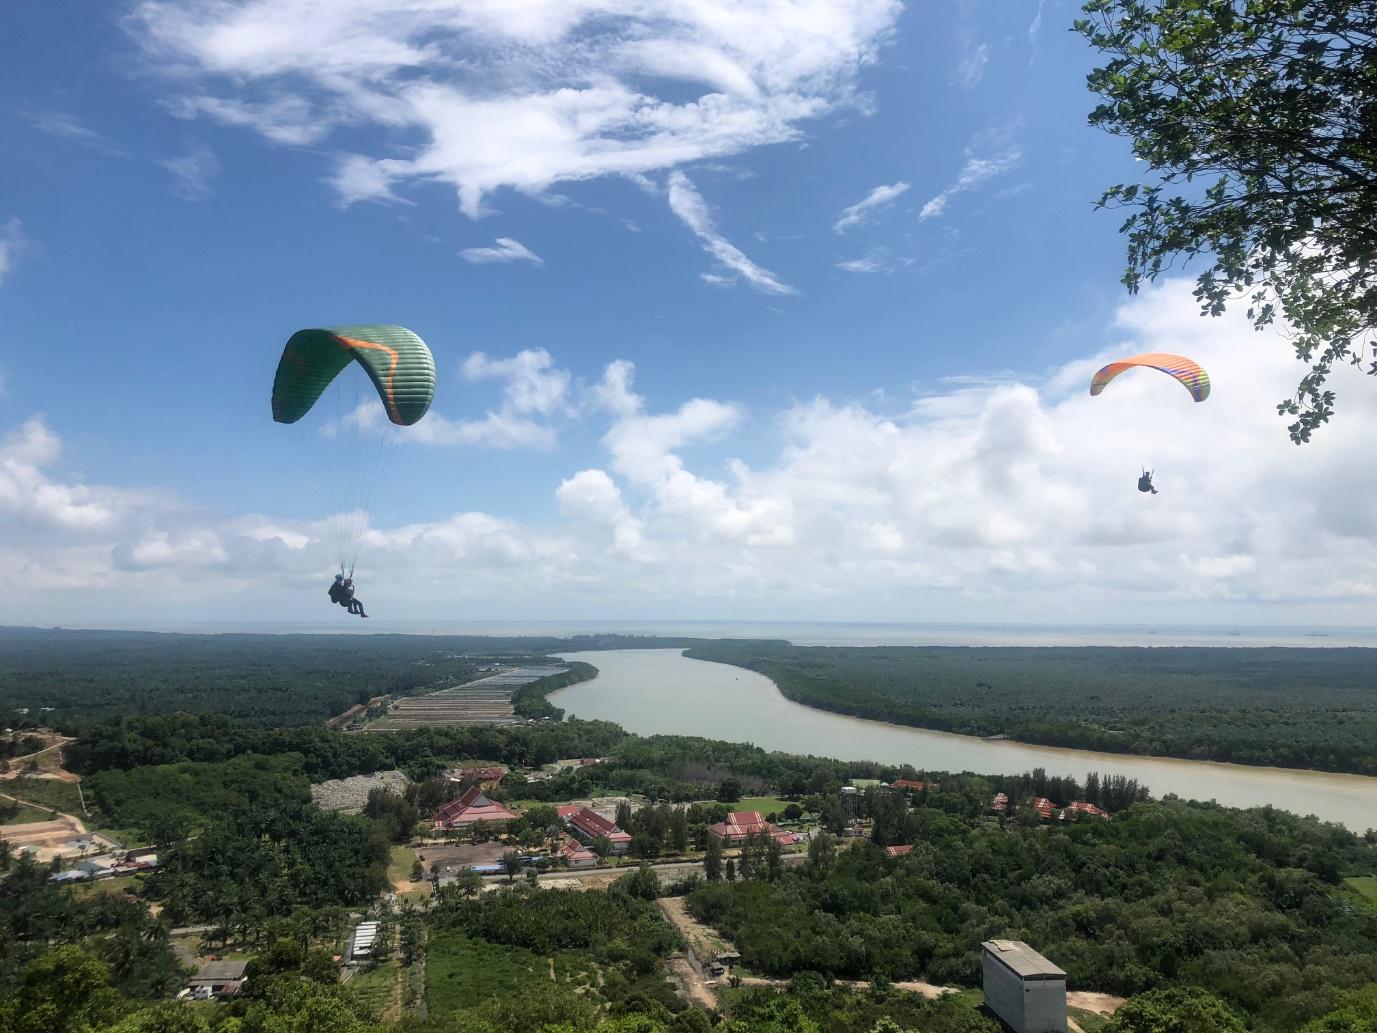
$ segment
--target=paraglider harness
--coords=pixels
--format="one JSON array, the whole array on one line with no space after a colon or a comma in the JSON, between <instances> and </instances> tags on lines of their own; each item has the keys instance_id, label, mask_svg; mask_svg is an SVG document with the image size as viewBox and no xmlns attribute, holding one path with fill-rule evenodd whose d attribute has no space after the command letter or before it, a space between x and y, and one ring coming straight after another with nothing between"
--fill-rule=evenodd
<instances>
[{"instance_id":1,"label":"paraglider harness","mask_svg":"<svg viewBox=\"0 0 1377 1033\"><path fill-rule=\"evenodd\" d=\"M1147 493L1158 494L1157 490L1152 483L1152 475L1151 471L1143 470L1138 481L1138 490L1143 493Z\"/></svg>"}]
</instances>

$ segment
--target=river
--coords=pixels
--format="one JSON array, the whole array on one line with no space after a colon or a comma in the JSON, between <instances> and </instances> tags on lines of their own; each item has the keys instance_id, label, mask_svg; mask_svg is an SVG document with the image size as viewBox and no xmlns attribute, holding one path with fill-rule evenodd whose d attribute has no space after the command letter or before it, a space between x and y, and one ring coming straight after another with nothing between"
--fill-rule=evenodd
<instances>
[{"instance_id":1,"label":"river","mask_svg":"<svg viewBox=\"0 0 1377 1033\"><path fill-rule=\"evenodd\" d=\"M1302 770L1131 756L988 740L836 715L787 700L766 676L732 666L686 658L673 648L640 650L569 652L562 658L588 662L600 670L597 678L550 693L550 701L574 717L610 720L637 734L683 734L750 743L766 749L839 758L909 764L922 769L1016 775L1040 766L1050 773L1083 779L1087 772L1113 773L1136 779L1159 797L1170 793L1242 808L1267 804L1343 824L1358 832L1377 825L1377 778Z\"/></svg>"}]
</instances>

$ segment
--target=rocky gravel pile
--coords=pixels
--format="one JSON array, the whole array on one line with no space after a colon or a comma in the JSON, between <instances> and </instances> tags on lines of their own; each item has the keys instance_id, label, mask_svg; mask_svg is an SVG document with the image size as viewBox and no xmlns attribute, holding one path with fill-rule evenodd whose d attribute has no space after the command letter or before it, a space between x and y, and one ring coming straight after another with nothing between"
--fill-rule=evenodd
<instances>
[{"instance_id":1,"label":"rocky gravel pile","mask_svg":"<svg viewBox=\"0 0 1377 1033\"><path fill-rule=\"evenodd\" d=\"M402 771L392 770L366 775L353 776L343 779L332 780L310 786L312 800L321 809L327 811L358 810L363 808L371 789L382 788L400 795L411 782Z\"/></svg>"}]
</instances>

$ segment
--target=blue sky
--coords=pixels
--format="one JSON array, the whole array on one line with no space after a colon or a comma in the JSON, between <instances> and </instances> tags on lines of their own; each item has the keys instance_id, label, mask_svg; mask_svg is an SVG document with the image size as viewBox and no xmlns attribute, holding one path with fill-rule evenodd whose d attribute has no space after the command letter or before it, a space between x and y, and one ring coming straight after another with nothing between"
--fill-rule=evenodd
<instances>
[{"instance_id":1,"label":"blue sky","mask_svg":"<svg viewBox=\"0 0 1377 1033\"><path fill-rule=\"evenodd\" d=\"M389 444L389 474L371 512L359 577L376 609L397 619L562 618L1365 621L1377 585L1376 506L1343 483L1374 413L1358 402L1309 450L1294 450L1272 408L1299 374L1282 341L1254 334L1238 319L1200 320L1183 282L1126 297L1116 215L1092 210L1102 188L1141 173L1124 142L1086 127L1093 56L1070 29L1070 2L899 4L893 0L634 3L629 0L475 0L422 4L151 0L80 6L10 5L0 27L15 46L0 75L0 558L18 579L0 621L97 623L114 607L124 622L240 618L305 619L333 565L324 530L333 502L321 464L320 421L274 425L266 403L282 342L301 326L397 321L419 332L435 352L440 379L433 411L416 434ZM1216 397L1199 409L1144 376L1091 401L1082 381L1106 356L1151 348L1195 353L1215 373ZM1132 490L1139 463L1156 464L1165 491L1148 504Z\"/></svg>"}]
</instances>

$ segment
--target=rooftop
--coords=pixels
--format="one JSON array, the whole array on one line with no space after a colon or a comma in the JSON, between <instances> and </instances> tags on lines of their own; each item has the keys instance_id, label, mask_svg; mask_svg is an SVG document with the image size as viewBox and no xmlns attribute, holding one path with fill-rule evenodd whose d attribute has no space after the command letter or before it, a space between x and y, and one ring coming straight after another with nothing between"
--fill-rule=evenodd
<instances>
[{"instance_id":1,"label":"rooftop","mask_svg":"<svg viewBox=\"0 0 1377 1033\"><path fill-rule=\"evenodd\" d=\"M982 946L987 953L1001 962L1023 979L1043 980L1060 978L1065 979L1067 973L1022 941L998 940L983 942Z\"/></svg>"},{"instance_id":2,"label":"rooftop","mask_svg":"<svg viewBox=\"0 0 1377 1033\"><path fill-rule=\"evenodd\" d=\"M231 982L244 978L247 962L243 960L218 960L205 962L199 968L192 982Z\"/></svg>"}]
</instances>

